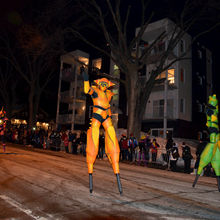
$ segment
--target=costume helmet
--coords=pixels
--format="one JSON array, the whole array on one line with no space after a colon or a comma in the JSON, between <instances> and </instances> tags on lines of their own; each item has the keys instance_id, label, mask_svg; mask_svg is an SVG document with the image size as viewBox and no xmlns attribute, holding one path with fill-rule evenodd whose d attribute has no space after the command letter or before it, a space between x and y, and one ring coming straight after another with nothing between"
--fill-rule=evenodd
<instances>
[{"instance_id":1,"label":"costume helmet","mask_svg":"<svg viewBox=\"0 0 220 220\"><path fill-rule=\"evenodd\" d=\"M212 107L216 107L218 105L218 101L215 94L213 96L209 96L209 102L208 100L209 105L214 106Z\"/></svg>"},{"instance_id":2,"label":"costume helmet","mask_svg":"<svg viewBox=\"0 0 220 220\"><path fill-rule=\"evenodd\" d=\"M110 81L109 80L105 78L101 78L101 79L94 80L95 83L99 86L106 86L104 87L108 88L115 85L115 84Z\"/></svg>"}]
</instances>

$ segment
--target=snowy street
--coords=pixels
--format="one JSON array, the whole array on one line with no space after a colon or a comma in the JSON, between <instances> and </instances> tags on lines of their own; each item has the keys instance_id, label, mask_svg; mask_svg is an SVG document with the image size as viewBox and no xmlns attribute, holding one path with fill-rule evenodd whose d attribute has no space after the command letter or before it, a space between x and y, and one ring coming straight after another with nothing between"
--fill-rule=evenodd
<instances>
[{"instance_id":1,"label":"snowy street","mask_svg":"<svg viewBox=\"0 0 220 220\"><path fill-rule=\"evenodd\" d=\"M0 220L26 220L31 219L46 220L87 219L129 219L133 220L148 219L220 219L220 192L218 192L216 179L212 177L200 177L195 188L191 188L195 175L180 173L175 173L170 171L133 165L126 163L120 163L120 173L123 190L123 195L119 195L116 179L110 164L107 160L101 160L97 159L94 167L93 182L93 193L89 194L89 180L87 169L86 158L81 155L75 155L46 150L34 149L17 145L10 145L4 154L1 146L0 151Z\"/></svg>"}]
</instances>

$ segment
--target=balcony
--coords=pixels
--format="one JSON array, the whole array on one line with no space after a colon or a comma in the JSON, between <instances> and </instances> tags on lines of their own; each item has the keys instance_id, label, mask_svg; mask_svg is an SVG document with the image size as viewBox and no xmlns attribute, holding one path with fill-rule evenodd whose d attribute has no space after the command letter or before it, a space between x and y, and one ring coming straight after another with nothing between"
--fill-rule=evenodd
<instances>
[{"instance_id":1,"label":"balcony","mask_svg":"<svg viewBox=\"0 0 220 220\"><path fill-rule=\"evenodd\" d=\"M67 91L63 91L65 92L61 92L60 95L60 102L71 104L73 103L73 100L74 96L69 93L71 92ZM87 99L86 98L86 97L83 91L82 92L80 88L78 88L76 94L77 92L76 97L77 97L76 102L82 102Z\"/></svg>"},{"instance_id":2,"label":"balcony","mask_svg":"<svg viewBox=\"0 0 220 220\"><path fill-rule=\"evenodd\" d=\"M64 115L59 115L58 119L58 123L61 124L72 124L72 114L62 114ZM84 115L80 115L76 114L75 117L74 124L84 124L85 122L85 117Z\"/></svg>"}]
</instances>

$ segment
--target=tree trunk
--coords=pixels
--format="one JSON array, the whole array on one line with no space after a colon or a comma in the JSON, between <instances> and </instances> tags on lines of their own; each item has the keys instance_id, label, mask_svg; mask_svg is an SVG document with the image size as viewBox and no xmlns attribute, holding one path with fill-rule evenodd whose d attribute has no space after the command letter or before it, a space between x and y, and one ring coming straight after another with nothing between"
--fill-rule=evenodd
<instances>
[{"instance_id":1,"label":"tree trunk","mask_svg":"<svg viewBox=\"0 0 220 220\"><path fill-rule=\"evenodd\" d=\"M37 89L35 93L34 101L33 110L33 124L36 124L37 120L37 116L39 105L41 93L40 89Z\"/></svg>"},{"instance_id":2,"label":"tree trunk","mask_svg":"<svg viewBox=\"0 0 220 220\"><path fill-rule=\"evenodd\" d=\"M136 119L135 114L136 116L137 100L138 92L139 88L136 87L137 83L137 77L135 77L134 73L132 73L131 77L128 82L129 83L128 99L127 98L128 104L128 113L127 130L127 136L130 136L130 134L136 134L136 132L135 130L137 126L136 125Z\"/></svg>"},{"instance_id":3,"label":"tree trunk","mask_svg":"<svg viewBox=\"0 0 220 220\"><path fill-rule=\"evenodd\" d=\"M34 97L34 90L35 90L33 85L30 86L30 91L28 99L29 103L28 102L29 106L29 117L28 126L31 130L32 129L34 125L33 120L33 113L34 105L33 101Z\"/></svg>"}]
</instances>

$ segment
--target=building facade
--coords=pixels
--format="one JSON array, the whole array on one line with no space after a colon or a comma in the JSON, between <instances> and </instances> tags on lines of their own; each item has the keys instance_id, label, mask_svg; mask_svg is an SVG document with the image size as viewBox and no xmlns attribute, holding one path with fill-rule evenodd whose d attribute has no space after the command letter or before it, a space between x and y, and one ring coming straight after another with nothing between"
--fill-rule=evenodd
<instances>
[{"instance_id":1,"label":"building facade","mask_svg":"<svg viewBox=\"0 0 220 220\"><path fill-rule=\"evenodd\" d=\"M86 96L84 95L83 84L83 78L80 72L80 68L83 64L88 65L89 61L89 55L83 51L77 50L72 52L62 55L60 59L61 62L60 67L60 72L58 92L57 107L56 122L57 128L60 127L65 126L66 129L72 130L76 129L83 128L85 124L86 112Z\"/></svg>"},{"instance_id":2,"label":"building facade","mask_svg":"<svg viewBox=\"0 0 220 220\"><path fill-rule=\"evenodd\" d=\"M186 33L178 43L173 51L173 55L168 57L167 62L170 63L175 58L186 52L185 59L177 61L166 71L160 74L158 78L164 79L164 82L155 85L150 96L147 104L142 126L145 131L150 130L152 136L164 136L164 132L166 132L166 136L169 135L177 137L194 138L198 136L202 136L206 129L205 115L204 112L205 102L207 104L208 96L212 94L212 69L211 52L197 42L191 46L192 42L190 35ZM144 42L151 43L158 35L164 31L172 33L175 25L170 19L163 19L161 20L150 24L146 32L143 37ZM163 52L167 46L169 38L168 34L168 38L158 44L158 46L152 54L151 56L155 56L158 54ZM146 68L146 73L144 77L148 78L151 71L154 67L154 62L148 62Z\"/></svg>"}]
</instances>

